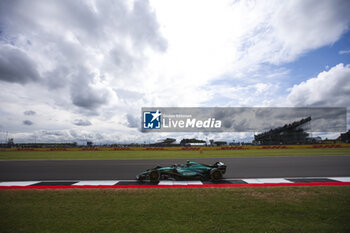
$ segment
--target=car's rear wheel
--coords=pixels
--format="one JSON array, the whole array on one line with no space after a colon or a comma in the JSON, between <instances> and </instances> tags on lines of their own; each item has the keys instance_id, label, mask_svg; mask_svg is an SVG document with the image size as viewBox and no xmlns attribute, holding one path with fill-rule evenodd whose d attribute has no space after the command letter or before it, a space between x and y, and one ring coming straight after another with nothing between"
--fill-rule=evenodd
<instances>
[{"instance_id":1,"label":"car's rear wheel","mask_svg":"<svg viewBox=\"0 0 350 233\"><path fill-rule=\"evenodd\" d=\"M151 171L149 175L150 179L151 182L155 183L159 182L160 178L160 173L156 170L152 170L154 171Z\"/></svg>"},{"instance_id":2,"label":"car's rear wheel","mask_svg":"<svg viewBox=\"0 0 350 233\"><path fill-rule=\"evenodd\" d=\"M223 176L221 171L215 168L210 171L210 176L211 180L216 182L222 179Z\"/></svg>"}]
</instances>

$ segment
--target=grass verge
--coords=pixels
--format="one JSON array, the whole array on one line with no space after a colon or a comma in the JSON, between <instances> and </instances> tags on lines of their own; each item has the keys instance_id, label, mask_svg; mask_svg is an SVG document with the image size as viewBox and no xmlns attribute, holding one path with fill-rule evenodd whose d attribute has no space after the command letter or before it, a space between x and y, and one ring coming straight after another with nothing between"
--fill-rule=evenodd
<instances>
[{"instance_id":1,"label":"grass verge","mask_svg":"<svg viewBox=\"0 0 350 233\"><path fill-rule=\"evenodd\" d=\"M201 188L193 189L189 188L155 189L131 189L127 190L111 189L98 190L94 189L78 190L0 190L0 232L7 232L350 232L350 186L332 187L313 187L217 188Z\"/></svg>"},{"instance_id":2,"label":"grass verge","mask_svg":"<svg viewBox=\"0 0 350 233\"><path fill-rule=\"evenodd\" d=\"M172 158L204 158L227 157L241 157L264 156L304 156L327 155L350 155L350 148L340 148L318 149L310 149L302 148L300 149L262 149L240 150L230 150L222 151L218 150L214 151L204 151L201 153L198 151L0 151L0 160L33 160L76 159L149 159Z\"/></svg>"}]
</instances>

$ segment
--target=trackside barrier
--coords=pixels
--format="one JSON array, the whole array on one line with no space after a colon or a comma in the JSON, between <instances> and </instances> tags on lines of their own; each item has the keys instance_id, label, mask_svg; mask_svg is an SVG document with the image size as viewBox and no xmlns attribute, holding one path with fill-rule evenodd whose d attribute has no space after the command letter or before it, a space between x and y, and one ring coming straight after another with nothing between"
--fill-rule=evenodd
<instances>
[{"instance_id":1,"label":"trackside barrier","mask_svg":"<svg viewBox=\"0 0 350 233\"><path fill-rule=\"evenodd\" d=\"M166 149L163 147L149 147L145 149L148 151L162 151Z\"/></svg>"},{"instance_id":2,"label":"trackside barrier","mask_svg":"<svg viewBox=\"0 0 350 233\"><path fill-rule=\"evenodd\" d=\"M202 148L196 147L182 147L181 150L188 151L198 151Z\"/></svg>"},{"instance_id":3,"label":"trackside barrier","mask_svg":"<svg viewBox=\"0 0 350 233\"><path fill-rule=\"evenodd\" d=\"M287 149L287 146L264 146L260 149Z\"/></svg>"},{"instance_id":4,"label":"trackside barrier","mask_svg":"<svg viewBox=\"0 0 350 233\"><path fill-rule=\"evenodd\" d=\"M319 144L315 145L278 145L258 146L254 145L236 146L207 147L106 147L84 148L24 148L11 148L3 149L3 151L64 151L205 151L228 150L256 150L265 149L263 150L270 149L323 149L350 148L350 144Z\"/></svg>"},{"instance_id":5,"label":"trackside barrier","mask_svg":"<svg viewBox=\"0 0 350 233\"><path fill-rule=\"evenodd\" d=\"M118 151L127 151L131 149L129 147L125 147L121 148L115 147L117 148L113 148L113 150Z\"/></svg>"},{"instance_id":6,"label":"trackside barrier","mask_svg":"<svg viewBox=\"0 0 350 233\"><path fill-rule=\"evenodd\" d=\"M99 148L82 148L83 151L99 151Z\"/></svg>"},{"instance_id":7,"label":"trackside barrier","mask_svg":"<svg viewBox=\"0 0 350 233\"><path fill-rule=\"evenodd\" d=\"M236 146L234 147L222 147L219 149L224 150L241 150L244 148L241 146Z\"/></svg>"},{"instance_id":8,"label":"trackside barrier","mask_svg":"<svg viewBox=\"0 0 350 233\"><path fill-rule=\"evenodd\" d=\"M335 145L313 145L313 148L341 148L343 147L339 144Z\"/></svg>"}]
</instances>

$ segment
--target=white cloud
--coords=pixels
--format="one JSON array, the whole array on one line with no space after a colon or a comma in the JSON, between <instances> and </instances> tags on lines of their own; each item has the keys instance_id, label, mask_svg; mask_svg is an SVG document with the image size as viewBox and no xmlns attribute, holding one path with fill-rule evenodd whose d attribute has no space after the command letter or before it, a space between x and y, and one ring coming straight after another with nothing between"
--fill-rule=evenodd
<instances>
[{"instance_id":1,"label":"white cloud","mask_svg":"<svg viewBox=\"0 0 350 233\"><path fill-rule=\"evenodd\" d=\"M80 119L75 119L73 123L78 126L90 126L91 124L92 123L88 120Z\"/></svg>"},{"instance_id":2,"label":"white cloud","mask_svg":"<svg viewBox=\"0 0 350 233\"><path fill-rule=\"evenodd\" d=\"M319 73L317 77L311 78L297 85L294 85L289 94L287 98L288 102L293 106L320 106L345 107L349 107L350 91L350 65L345 65L341 63L331 68L330 70Z\"/></svg>"},{"instance_id":3,"label":"white cloud","mask_svg":"<svg viewBox=\"0 0 350 233\"><path fill-rule=\"evenodd\" d=\"M342 50L340 51L339 52L340 55L346 54L350 54L350 50Z\"/></svg>"},{"instance_id":4,"label":"white cloud","mask_svg":"<svg viewBox=\"0 0 350 233\"><path fill-rule=\"evenodd\" d=\"M347 1L261 1L218 1L182 1L170 2L159 0L152 0L152 4L155 8L161 26L161 30L168 42L169 47L166 54L151 58L150 67L155 70L151 83L158 83L163 87L164 93L178 93L178 102L197 106L203 103L215 101L215 96L221 95L222 89L217 87L216 94L210 84L215 79L227 79L226 85L238 90L258 83L268 85L275 83L278 87L289 71L281 72L279 67L273 67L268 64L278 65L293 61L310 50L334 43L347 30L350 18L346 11L350 6ZM248 93L241 93L240 96L243 102L233 99L231 104L240 105L247 104L247 98L256 99L248 104L261 105L270 101L266 98L254 98ZM170 96L165 95L166 99L173 105L176 105ZM158 94L157 99L164 97ZM152 90L153 94L160 90ZM275 90L276 94L282 90ZM187 97L184 101L183 96Z\"/></svg>"},{"instance_id":5,"label":"white cloud","mask_svg":"<svg viewBox=\"0 0 350 233\"><path fill-rule=\"evenodd\" d=\"M276 50L274 56L267 60L277 64L286 61L291 61L302 54L312 49L318 48L325 45L333 43L338 40L344 31L348 29L348 25L350 18L347 10L350 8L350 2L341 0L331 1L324 0L320 1L314 0L308 0L306 1L300 0L298 1L286 1L285 4L277 8L276 14L272 15L270 22L273 32L271 35L274 39L271 40L273 43Z\"/></svg>"},{"instance_id":6,"label":"white cloud","mask_svg":"<svg viewBox=\"0 0 350 233\"><path fill-rule=\"evenodd\" d=\"M28 115L29 116L37 114L35 113L37 112L30 110L28 110L24 112L24 115Z\"/></svg>"}]
</instances>

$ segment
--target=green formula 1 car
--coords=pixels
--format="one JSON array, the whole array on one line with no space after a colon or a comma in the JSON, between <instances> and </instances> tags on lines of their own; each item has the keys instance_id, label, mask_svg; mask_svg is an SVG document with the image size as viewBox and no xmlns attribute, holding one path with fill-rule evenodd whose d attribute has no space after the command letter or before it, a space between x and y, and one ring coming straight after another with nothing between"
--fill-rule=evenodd
<instances>
[{"instance_id":1,"label":"green formula 1 car","mask_svg":"<svg viewBox=\"0 0 350 233\"><path fill-rule=\"evenodd\" d=\"M207 165L200 163L187 161L186 165L176 164L169 167L165 167L157 166L155 168L149 169L143 172L136 176L136 180L144 180L149 179L155 183L162 179L167 179L171 178L176 180L191 179L211 180L216 182L222 179L223 175L226 171L226 165L221 162L217 162L212 165Z\"/></svg>"}]
</instances>

